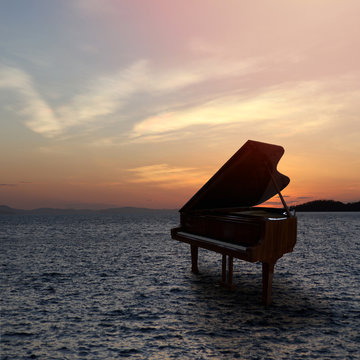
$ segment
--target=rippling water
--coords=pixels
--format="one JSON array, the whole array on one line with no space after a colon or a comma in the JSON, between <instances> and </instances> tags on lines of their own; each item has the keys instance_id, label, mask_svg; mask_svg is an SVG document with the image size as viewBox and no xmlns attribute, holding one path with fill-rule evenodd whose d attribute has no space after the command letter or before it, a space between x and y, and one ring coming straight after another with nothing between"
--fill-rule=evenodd
<instances>
[{"instance_id":1,"label":"rippling water","mask_svg":"<svg viewBox=\"0 0 360 360\"><path fill-rule=\"evenodd\" d=\"M168 231L178 223L178 213L143 215L0 216L1 266L1 359L112 359L120 358L143 359L342 359L358 359L360 338L360 213L298 213L298 238L295 250L278 261L275 268L271 308L261 306L261 265L234 259L234 281L237 287L232 293L217 285L221 271L221 255L199 249L200 276L191 274L189 246L171 239Z\"/></svg>"}]
</instances>

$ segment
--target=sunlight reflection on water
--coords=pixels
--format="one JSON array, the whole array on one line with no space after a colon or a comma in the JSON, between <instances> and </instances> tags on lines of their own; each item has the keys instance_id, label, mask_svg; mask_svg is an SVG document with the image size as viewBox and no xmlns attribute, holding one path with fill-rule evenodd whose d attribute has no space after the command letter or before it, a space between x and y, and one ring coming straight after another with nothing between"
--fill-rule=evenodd
<instances>
[{"instance_id":1,"label":"sunlight reflection on water","mask_svg":"<svg viewBox=\"0 0 360 360\"><path fill-rule=\"evenodd\" d=\"M261 304L261 266L236 260L234 264L234 281L238 287L232 293L216 285L220 276L221 260L219 255L199 249L199 276L190 273L190 256L188 246L170 239L169 229L178 224L178 213L169 214L142 216L107 215L37 216L1 216L1 353L2 359L36 358L40 359L113 358L152 359L227 359L231 358L252 359L266 358L289 359L356 359L360 337L358 326L360 318L359 295L360 213L330 214L299 213L298 240L294 252L279 260L275 269L272 306L266 310Z\"/></svg>"}]
</instances>

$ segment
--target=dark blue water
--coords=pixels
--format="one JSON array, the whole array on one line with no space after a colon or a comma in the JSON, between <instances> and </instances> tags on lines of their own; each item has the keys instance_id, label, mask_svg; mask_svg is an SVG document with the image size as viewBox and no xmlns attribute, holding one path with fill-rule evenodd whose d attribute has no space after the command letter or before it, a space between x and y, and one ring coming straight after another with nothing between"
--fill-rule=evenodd
<instances>
[{"instance_id":1,"label":"dark blue water","mask_svg":"<svg viewBox=\"0 0 360 360\"><path fill-rule=\"evenodd\" d=\"M286 255L276 263L271 308L261 306L261 266L234 259L234 279L237 289L231 293L217 285L221 270L221 256L199 249L199 261L200 275L191 275L189 246L171 239L168 231L179 222L177 213L142 215L0 216L1 268L1 359L234 359L359 359L360 325L360 213L298 213L298 239L294 252Z\"/></svg>"}]
</instances>

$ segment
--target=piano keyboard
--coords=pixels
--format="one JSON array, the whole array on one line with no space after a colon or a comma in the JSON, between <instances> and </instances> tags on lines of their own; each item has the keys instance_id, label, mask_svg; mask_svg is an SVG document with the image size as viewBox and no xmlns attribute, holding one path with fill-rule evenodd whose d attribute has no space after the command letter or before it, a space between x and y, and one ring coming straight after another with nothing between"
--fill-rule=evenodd
<instances>
[{"instance_id":1,"label":"piano keyboard","mask_svg":"<svg viewBox=\"0 0 360 360\"><path fill-rule=\"evenodd\" d=\"M189 233L180 231L177 234L184 237L196 240L202 241L216 245L223 247L227 247L226 248L231 250L246 251L247 247L235 244L230 243L215 239Z\"/></svg>"}]
</instances>

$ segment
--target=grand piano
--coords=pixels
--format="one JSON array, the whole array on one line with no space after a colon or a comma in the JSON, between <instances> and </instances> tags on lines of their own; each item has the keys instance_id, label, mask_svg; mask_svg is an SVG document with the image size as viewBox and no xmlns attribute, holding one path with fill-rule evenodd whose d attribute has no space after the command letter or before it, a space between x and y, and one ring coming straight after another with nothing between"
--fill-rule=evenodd
<instances>
[{"instance_id":1,"label":"grand piano","mask_svg":"<svg viewBox=\"0 0 360 360\"><path fill-rule=\"evenodd\" d=\"M296 243L297 221L295 214L290 211L281 193L290 181L288 177L277 171L277 164L285 151L281 146L248 140L180 210L180 226L170 230L172 238L189 244L191 249L192 273L198 273L198 248L202 248L222 254L222 279L220 283L225 287L233 288L233 257L250 262L262 262L262 301L264 305L269 305L271 301L271 290L275 262L285 254L292 251ZM279 196L284 208L257 207L277 193Z\"/></svg>"}]
</instances>

